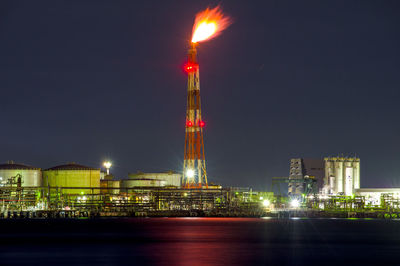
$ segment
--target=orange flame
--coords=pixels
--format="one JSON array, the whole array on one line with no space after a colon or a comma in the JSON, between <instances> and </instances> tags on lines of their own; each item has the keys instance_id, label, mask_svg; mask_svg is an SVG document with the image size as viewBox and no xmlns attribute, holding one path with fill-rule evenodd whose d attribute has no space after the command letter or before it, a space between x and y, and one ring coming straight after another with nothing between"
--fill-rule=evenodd
<instances>
[{"instance_id":1,"label":"orange flame","mask_svg":"<svg viewBox=\"0 0 400 266\"><path fill-rule=\"evenodd\" d=\"M195 43L205 41L216 37L225 29L232 23L230 18L224 15L221 10L220 5L212 9L208 8L206 10L199 12L196 16L193 28L192 37L192 42Z\"/></svg>"}]
</instances>

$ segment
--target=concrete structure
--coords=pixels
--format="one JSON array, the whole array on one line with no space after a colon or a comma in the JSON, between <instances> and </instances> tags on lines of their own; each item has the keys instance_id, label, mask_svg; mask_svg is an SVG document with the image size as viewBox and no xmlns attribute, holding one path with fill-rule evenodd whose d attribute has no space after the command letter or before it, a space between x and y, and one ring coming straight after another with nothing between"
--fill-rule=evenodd
<instances>
[{"instance_id":1,"label":"concrete structure","mask_svg":"<svg viewBox=\"0 0 400 266\"><path fill-rule=\"evenodd\" d=\"M63 189L61 193L70 194L74 194L99 193L100 181L100 169L94 168L73 163L68 163L70 164L61 165L50 168L43 171L43 185L53 187L67 187L71 189ZM81 189L72 189L76 187L77 188L83 188ZM98 189L89 189L89 187Z\"/></svg>"},{"instance_id":2,"label":"concrete structure","mask_svg":"<svg viewBox=\"0 0 400 266\"><path fill-rule=\"evenodd\" d=\"M360 188L360 158L334 157L328 157L324 159L325 161L325 165L324 194L343 194L349 196L353 195L355 192L355 190Z\"/></svg>"},{"instance_id":3,"label":"concrete structure","mask_svg":"<svg viewBox=\"0 0 400 266\"><path fill-rule=\"evenodd\" d=\"M21 175L21 187L35 187L42 186L42 176L41 169L39 168L22 164L17 164L12 161L7 162L9 163L4 164L0 164L0 186L6 186L10 185L10 178L15 177L18 175ZM15 181L17 181L18 177Z\"/></svg>"},{"instance_id":4,"label":"concrete structure","mask_svg":"<svg viewBox=\"0 0 400 266\"><path fill-rule=\"evenodd\" d=\"M291 159L290 164L289 180L288 189L288 195L299 195L304 193L305 187L305 183L301 181L304 180L307 176L315 178L318 191L322 190L323 186L324 172L325 174L324 167L324 160L320 159L297 158Z\"/></svg>"},{"instance_id":5,"label":"concrete structure","mask_svg":"<svg viewBox=\"0 0 400 266\"><path fill-rule=\"evenodd\" d=\"M304 178L303 172L303 165L301 157L296 159L291 159L290 164L289 182L288 186L288 194L291 195L296 194L294 195L301 194L302 194L304 188L302 183L300 182L290 182L292 180L299 180Z\"/></svg>"}]
</instances>

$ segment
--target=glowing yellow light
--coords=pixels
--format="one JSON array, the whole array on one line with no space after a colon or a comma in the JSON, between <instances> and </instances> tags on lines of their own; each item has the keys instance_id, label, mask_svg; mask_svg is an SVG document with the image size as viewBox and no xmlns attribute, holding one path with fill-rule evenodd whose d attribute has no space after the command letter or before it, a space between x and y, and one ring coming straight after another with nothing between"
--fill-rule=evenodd
<instances>
[{"instance_id":1,"label":"glowing yellow light","mask_svg":"<svg viewBox=\"0 0 400 266\"><path fill-rule=\"evenodd\" d=\"M299 200L295 199L293 199L290 203L290 204L292 208L296 208L300 207L300 203Z\"/></svg>"},{"instance_id":2,"label":"glowing yellow light","mask_svg":"<svg viewBox=\"0 0 400 266\"><path fill-rule=\"evenodd\" d=\"M269 207L270 203L270 201L268 200L264 200L263 203L264 207Z\"/></svg>"},{"instance_id":3,"label":"glowing yellow light","mask_svg":"<svg viewBox=\"0 0 400 266\"><path fill-rule=\"evenodd\" d=\"M195 32L194 33L192 40L192 42L197 42L208 39L208 38L214 34L217 28L216 23L214 22L203 22L199 24Z\"/></svg>"},{"instance_id":4,"label":"glowing yellow light","mask_svg":"<svg viewBox=\"0 0 400 266\"><path fill-rule=\"evenodd\" d=\"M186 176L189 178L193 178L195 174L194 170L192 169L188 169L186 172Z\"/></svg>"},{"instance_id":5,"label":"glowing yellow light","mask_svg":"<svg viewBox=\"0 0 400 266\"><path fill-rule=\"evenodd\" d=\"M112 163L108 161L106 162L103 163L103 164L105 168L109 169L112 165Z\"/></svg>"}]
</instances>

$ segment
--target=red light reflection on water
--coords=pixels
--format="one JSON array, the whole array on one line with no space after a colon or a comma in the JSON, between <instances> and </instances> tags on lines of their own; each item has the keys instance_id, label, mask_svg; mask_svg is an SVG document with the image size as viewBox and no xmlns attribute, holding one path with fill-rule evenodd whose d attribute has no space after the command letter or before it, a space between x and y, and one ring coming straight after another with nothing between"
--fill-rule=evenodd
<instances>
[{"instance_id":1,"label":"red light reflection on water","mask_svg":"<svg viewBox=\"0 0 400 266\"><path fill-rule=\"evenodd\" d=\"M145 245L143 252L153 255L152 263L166 265L222 265L220 264L233 265L250 260L254 252L249 243L242 241L243 234L249 235L247 231L252 231L250 235L254 236L255 231L251 229L250 224L263 222L261 219L245 218L170 218L166 219L155 219L156 226L159 230L153 232L152 239L158 240Z\"/></svg>"}]
</instances>

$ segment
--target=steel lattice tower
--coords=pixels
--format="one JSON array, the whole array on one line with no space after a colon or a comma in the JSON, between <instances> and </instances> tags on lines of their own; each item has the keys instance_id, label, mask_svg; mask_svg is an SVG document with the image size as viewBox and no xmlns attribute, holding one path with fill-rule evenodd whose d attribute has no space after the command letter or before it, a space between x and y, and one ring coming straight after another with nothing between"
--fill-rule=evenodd
<instances>
[{"instance_id":1,"label":"steel lattice tower","mask_svg":"<svg viewBox=\"0 0 400 266\"><path fill-rule=\"evenodd\" d=\"M202 119L201 112L200 90L199 67L197 60L197 52L195 43L191 43L191 46L188 52L188 61L184 68L188 74L188 83L187 106L186 114L185 137L184 163L183 166L183 186L189 188L196 188L207 187L207 175L206 171L204 147L203 136L203 128L205 124Z\"/></svg>"}]
</instances>

